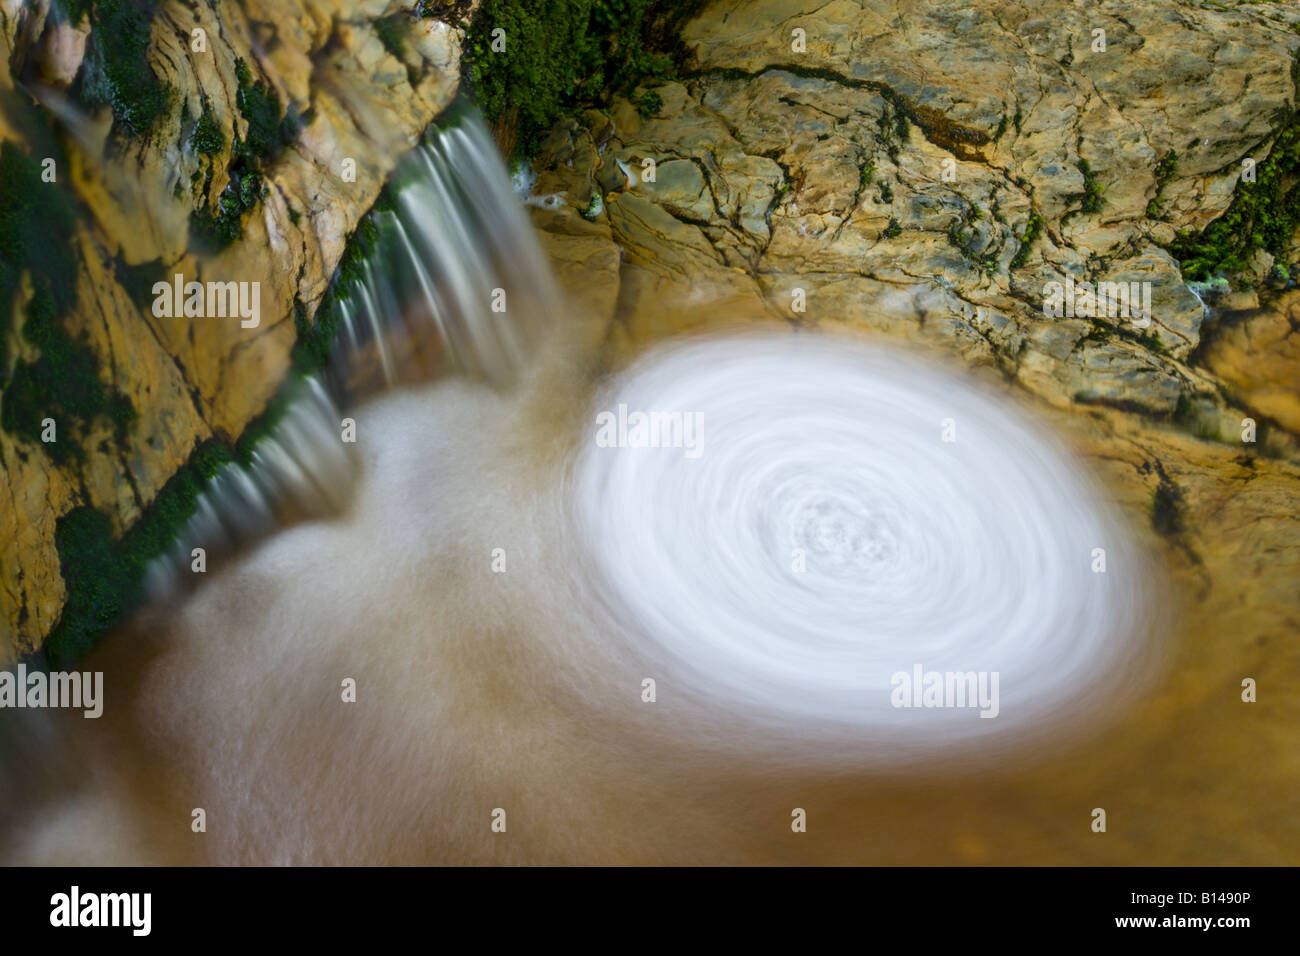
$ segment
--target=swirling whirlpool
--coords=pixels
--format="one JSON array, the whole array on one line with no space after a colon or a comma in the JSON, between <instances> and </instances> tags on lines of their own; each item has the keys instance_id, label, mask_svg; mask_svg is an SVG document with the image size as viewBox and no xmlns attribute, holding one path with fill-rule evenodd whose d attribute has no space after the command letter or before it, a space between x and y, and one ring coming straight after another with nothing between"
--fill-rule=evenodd
<instances>
[{"instance_id":1,"label":"swirling whirlpool","mask_svg":"<svg viewBox=\"0 0 1300 956\"><path fill-rule=\"evenodd\" d=\"M631 631L639 651L671 677L660 681L736 718L768 724L808 739L845 735L897 753L960 744L976 737L1014 738L1055 723L1076 723L1131 677L1146 631L1139 554L1118 515L1099 498L1080 466L1050 434L1006 399L911 353L854 339L765 334L690 339L655 349L611 383L595 403L599 440L585 441L573 473L576 528L610 615ZM984 685L997 699L960 705L955 688L970 673L997 677ZM921 691L933 672L939 681L928 704ZM659 412L657 433L634 414Z\"/></svg>"}]
</instances>

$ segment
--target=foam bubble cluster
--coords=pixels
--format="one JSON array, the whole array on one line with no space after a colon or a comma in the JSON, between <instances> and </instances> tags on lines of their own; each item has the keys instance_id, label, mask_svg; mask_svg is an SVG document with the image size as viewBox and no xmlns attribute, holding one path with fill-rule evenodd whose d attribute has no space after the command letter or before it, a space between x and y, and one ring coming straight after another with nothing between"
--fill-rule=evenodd
<instances>
[{"instance_id":1,"label":"foam bubble cluster","mask_svg":"<svg viewBox=\"0 0 1300 956\"><path fill-rule=\"evenodd\" d=\"M1142 606L1137 554L1119 518L1096 496L1079 463L1009 400L907 352L854 339L762 334L688 340L660 347L615 380L597 401L595 415L616 410L693 415L698 448L640 447L630 427L618 445L587 440L575 466L574 500L580 536L607 607L629 629L645 658L678 674L693 698L743 719L764 720L802 735L847 735L901 750L1028 729L1052 717L1074 716L1109 683L1123 683L1125 663L1135 657ZM925 706L898 677L932 673L997 673L997 716L984 720L977 706Z\"/></svg>"}]
</instances>

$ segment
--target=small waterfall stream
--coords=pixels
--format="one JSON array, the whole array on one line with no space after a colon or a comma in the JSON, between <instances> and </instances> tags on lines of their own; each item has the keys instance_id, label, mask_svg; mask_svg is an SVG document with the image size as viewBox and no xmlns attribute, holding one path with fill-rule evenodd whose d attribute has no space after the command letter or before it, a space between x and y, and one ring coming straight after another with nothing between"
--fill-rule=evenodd
<instances>
[{"instance_id":1,"label":"small waterfall stream","mask_svg":"<svg viewBox=\"0 0 1300 956\"><path fill-rule=\"evenodd\" d=\"M374 214L365 255L344 262L322 321L338 326L320 373L290 380L277 403L283 411L247 456L216 473L183 533L150 573L154 605L102 645L86 665L106 675L104 720L67 734L69 782L49 785L37 826L0 845L0 860L266 863L699 861L784 859L791 807L843 805L842 827L915 797L889 780L999 772L1103 728L1142 688L1159 659L1152 571L1131 529L1064 445L1003 391L908 350L854 333L798 333L710 306L711 333L656 344L613 373L573 350L547 263L483 121L463 111L411 153ZM193 575L191 550L229 551L299 517L334 514L338 520L304 522ZM200 802L217 826L196 843L184 822ZM495 840L485 823L495 807L509 808L512 840ZM342 441L341 419L364 415L364 441ZM85 791L82 772L93 764L111 787Z\"/></svg>"},{"instance_id":2,"label":"small waterfall stream","mask_svg":"<svg viewBox=\"0 0 1300 956\"><path fill-rule=\"evenodd\" d=\"M224 554L289 520L337 512L350 497L357 474L355 457L340 435L345 410L369 394L451 373L466 374L505 388L518 378L545 329L555 321L560 301L553 277L487 126L473 106L456 104L402 163L370 217L371 241L362 262L341 268L330 294L339 324L330 360L319 374L291 377L276 400L283 414L243 462L232 462L214 476L170 552L150 567L149 592L157 600L173 595L190 576L193 548Z\"/></svg>"},{"instance_id":3,"label":"small waterfall stream","mask_svg":"<svg viewBox=\"0 0 1300 956\"><path fill-rule=\"evenodd\" d=\"M684 667L677 679L701 701L729 701L755 723L880 746L870 760L890 762L969 739L1027 736L1059 719L1063 702L1083 703L1105 681L1139 661L1148 622L1137 550L1117 517L1054 439L1005 398L904 350L852 338L763 335L742 324L731 334L662 345L591 394L588 382L566 381L567 404L612 425L608 435L582 427L559 474L531 477L532 508L556 518L549 538L573 550L570 576L554 583L582 592L571 613L626 635L648 674L670 659ZM151 592L163 600L190 581L193 548L225 553L290 520L341 512L354 495L360 457L340 433L347 409L393 388L454 373L506 390L522 378L548 329L558 329L561 299L525 210L480 116L461 106L400 167L374 214L364 255L344 262L332 293L337 335L321 374L293 379L282 396L284 413L247 458L218 472L170 554L152 569ZM982 721L961 707L919 720L909 709L922 691L899 693L890 681L922 664L943 673L1001 679L1007 710L988 702ZM645 446L630 425L637 417L678 428ZM1116 570L1103 576L1089 568L1100 547ZM520 446L546 443L534 424ZM535 386L510 407L536 405ZM469 480L486 502L490 490Z\"/></svg>"}]
</instances>

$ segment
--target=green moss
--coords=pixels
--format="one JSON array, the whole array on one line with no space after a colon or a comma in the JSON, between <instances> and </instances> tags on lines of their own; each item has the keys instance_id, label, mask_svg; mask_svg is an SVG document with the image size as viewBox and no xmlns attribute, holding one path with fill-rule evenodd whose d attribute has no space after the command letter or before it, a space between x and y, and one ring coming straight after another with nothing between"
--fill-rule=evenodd
<instances>
[{"instance_id":1,"label":"green moss","mask_svg":"<svg viewBox=\"0 0 1300 956\"><path fill-rule=\"evenodd\" d=\"M72 664L90 650L95 640L120 621L131 601L127 571L116 558L111 521L106 515L88 506L80 506L57 519L55 540L67 597L58 622L46 641L45 650L53 668L62 669Z\"/></svg>"},{"instance_id":2,"label":"green moss","mask_svg":"<svg viewBox=\"0 0 1300 956\"><path fill-rule=\"evenodd\" d=\"M1033 244L1041 235L1044 225L1044 220L1038 213L1032 213L1027 222L1024 233L1019 238L1020 246L1010 264L1011 269L1021 268L1026 262Z\"/></svg>"},{"instance_id":3,"label":"green moss","mask_svg":"<svg viewBox=\"0 0 1300 956\"><path fill-rule=\"evenodd\" d=\"M36 279L23 330L23 337L41 352L34 361L18 364L4 392L0 423L3 428L34 443L41 441L42 421L49 416L59 428L58 440L42 446L53 461L60 463L85 457L75 432L84 433L96 417L103 415L115 424L115 437L120 441L125 437L125 428L137 415L128 398L100 381L98 358L87 345L72 338L60 324L53 297L44 279Z\"/></svg>"},{"instance_id":4,"label":"green moss","mask_svg":"<svg viewBox=\"0 0 1300 956\"><path fill-rule=\"evenodd\" d=\"M292 123L282 116L278 94L261 80L255 80L249 66L240 58L236 63L236 77L238 85L235 103L249 126L242 142L242 151L263 160L273 159L283 144L292 138L292 131L286 127Z\"/></svg>"},{"instance_id":5,"label":"green moss","mask_svg":"<svg viewBox=\"0 0 1300 956\"><path fill-rule=\"evenodd\" d=\"M1215 276L1201 280L1191 280L1186 282L1187 288L1202 297L1222 295L1228 293L1231 289L1231 285L1225 277Z\"/></svg>"},{"instance_id":6,"label":"green moss","mask_svg":"<svg viewBox=\"0 0 1300 956\"><path fill-rule=\"evenodd\" d=\"M298 386L302 377L294 373L281 387L262 412L246 426L235 447L235 459L245 465L251 464L255 449L264 439L274 432L290 406L298 396Z\"/></svg>"},{"instance_id":7,"label":"green moss","mask_svg":"<svg viewBox=\"0 0 1300 956\"><path fill-rule=\"evenodd\" d=\"M1177 172L1179 159L1176 151L1171 149L1165 153L1157 163L1154 171L1158 189L1162 190L1173 179Z\"/></svg>"},{"instance_id":8,"label":"green moss","mask_svg":"<svg viewBox=\"0 0 1300 956\"><path fill-rule=\"evenodd\" d=\"M1149 218L1160 218L1164 215L1163 198L1164 190L1176 174L1178 166L1178 157L1177 152L1171 149L1162 156L1154 170L1156 185L1156 194L1149 203L1146 211Z\"/></svg>"},{"instance_id":9,"label":"green moss","mask_svg":"<svg viewBox=\"0 0 1300 956\"><path fill-rule=\"evenodd\" d=\"M423 19L436 19L449 23L459 23L463 20L474 0L418 0L414 11L416 16Z\"/></svg>"},{"instance_id":10,"label":"green moss","mask_svg":"<svg viewBox=\"0 0 1300 956\"><path fill-rule=\"evenodd\" d=\"M73 25L80 25L89 14L91 7L91 0L63 0L62 9L69 23ZM56 4L53 9L57 12L60 7Z\"/></svg>"},{"instance_id":11,"label":"green moss","mask_svg":"<svg viewBox=\"0 0 1300 956\"><path fill-rule=\"evenodd\" d=\"M205 96L203 102L203 109L190 139L190 145L197 153L212 156L220 155L225 150L225 139L220 125L216 119Z\"/></svg>"},{"instance_id":12,"label":"green moss","mask_svg":"<svg viewBox=\"0 0 1300 956\"><path fill-rule=\"evenodd\" d=\"M234 459L229 449L214 440L198 446L187 463L166 483L138 521L120 540L113 540L111 519L91 506L78 506L57 520L55 539L68 596L59 620L47 639L45 650L54 669L70 667L93 647L94 643L121 621L141 599L147 566L171 547L182 528L195 512L199 496L211 477Z\"/></svg>"},{"instance_id":13,"label":"green moss","mask_svg":"<svg viewBox=\"0 0 1300 956\"><path fill-rule=\"evenodd\" d=\"M1077 167L1083 175L1084 183L1084 192L1075 197L1082 202L1078 211L1087 214L1099 212L1103 205L1103 196L1105 187L1101 184L1093 170L1085 159L1080 158Z\"/></svg>"},{"instance_id":14,"label":"green moss","mask_svg":"<svg viewBox=\"0 0 1300 956\"><path fill-rule=\"evenodd\" d=\"M1212 414L1204 414L1186 393L1180 393L1175 409L1170 418L1178 426L1202 439L1222 443L1224 440L1217 417Z\"/></svg>"},{"instance_id":15,"label":"green moss","mask_svg":"<svg viewBox=\"0 0 1300 956\"><path fill-rule=\"evenodd\" d=\"M303 312L300 322L295 312L298 337L292 352L293 367L304 373L310 374L324 367L328 362L341 319L328 293L318 310L314 323Z\"/></svg>"},{"instance_id":16,"label":"green moss","mask_svg":"<svg viewBox=\"0 0 1300 956\"><path fill-rule=\"evenodd\" d=\"M1180 261L1184 278L1190 280L1205 280L1215 275L1247 271L1250 260L1256 251L1263 250L1275 256L1283 255L1300 222L1300 111L1290 116L1275 139L1268 157L1256 166L1256 182L1239 182L1232 204L1226 212L1198 235L1182 234L1166 249Z\"/></svg>"},{"instance_id":17,"label":"green moss","mask_svg":"<svg viewBox=\"0 0 1300 956\"><path fill-rule=\"evenodd\" d=\"M886 239L891 239L901 234L902 230L901 226L896 218L891 218L886 228L881 235Z\"/></svg>"},{"instance_id":18,"label":"green moss","mask_svg":"<svg viewBox=\"0 0 1300 956\"><path fill-rule=\"evenodd\" d=\"M886 102L886 106L881 123L892 124L892 137L888 137L904 144L908 140L910 127L909 120L911 111L905 101L894 94L892 90L885 88L880 91Z\"/></svg>"},{"instance_id":19,"label":"green moss","mask_svg":"<svg viewBox=\"0 0 1300 956\"><path fill-rule=\"evenodd\" d=\"M899 130L895 118L895 111L893 98L886 97L877 125L880 140L885 144L887 152L892 159L897 160L899 152ZM906 121L904 117L902 135L906 138Z\"/></svg>"},{"instance_id":20,"label":"green moss","mask_svg":"<svg viewBox=\"0 0 1300 956\"><path fill-rule=\"evenodd\" d=\"M672 77L675 71L674 55L667 47L676 26L701 6L700 0L501 0L481 5L467 35L464 61L467 80L484 115L494 119L516 113L520 144L529 152L539 131L549 129L558 117L584 104L607 103L614 94L630 95L636 86ZM504 31L505 50L493 51L494 31Z\"/></svg>"},{"instance_id":21,"label":"green moss","mask_svg":"<svg viewBox=\"0 0 1300 956\"><path fill-rule=\"evenodd\" d=\"M387 17L374 21L375 32L386 51L399 60L404 58L406 44L404 23L405 15L400 14L393 16Z\"/></svg>"},{"instance_id":22,"label":"green moss","mask_svg":"<svg viewBox=\"0 0 1300 956\"><path fill-rule=\"evenodd\" d=\"M261 200L264 190L260 169L255 162L249 162L245 157L235 157L228 169L229 181L218 198L216 210L204 205L191 212L191 235L199 245L214 249L223 248L242 237L242 217Z\"/></svg>"},{"instance_id":23,"label":"green moss","mask_svg":"<svg viewBox=\"0 0 1300 956\"><path fill-rule=\"evenodd\" d=\"M242 59L236 61L237 94L236 104L247 124L244 138L235 137L227 167L228 183L219 196L215 208L203 205L191 212L191 236L200 245L212 249L221 249L242 237L242 222L244 215L258 204L264 196L263 164L273 159L287 142L292 141L297 131L297 120L289 114L282 115L278 95L265 82L255 79L248 65ZM210 166L203 191L207 192L214 171Z\"/></svg>"},{"instance_id":24,"label":"green moss","mask_svg":"<svg viewBox=\"0 0 1300 956\"><path fill-rule=\"evenodd\" d=\"M151 41L151 26L157 0L88 0L78 8L84 14L88 9L92 27L83 66L77 85L81 101L90 106L111 105L116 126L132 137L147 134L167 111L170 91L153 70L148 57Z\"/></svg>"},{"instance_id":25,"label":"green moss","mask_svg":"<svg viewBox=\"0 0 1300 956\"><path fill-rule=\"evenodd\" d=\"M338 268L338 279L343 282L356 283L364 281L363 267L374 251L379 236L378 229L373 216L368 215L361 220L349 239Z\"/></svg>"},{"instance_id":26,"label":"green moss","mask_svg":"<svg viewBox=\"0 0 1300 956\"><path fill-rule=\"evenodd\" d=\"M981 238L977 230L968 227L981 216L976 207L969 207L963 218L953 223L948 230L949 241L961 252L962 256L976 268L987 275L994 275L999 267L995 251L982 251Z\"/></svg>"},{"instance_id":27,"label":"green moss","mask_svg":"<svg viewBox=\"0 0 1300 956\"><path fill-rule=\"evenodd\" d=\"M86 344L71 337L62 320L75 303L76 261L72 246L73 209L59 185L41 181L39 164L8 141L0 145L0 180L8 187L0 193L0 341L7 343L14 325L14 304L19 297L24 273L29 277L31 292L21 333L23 338L38 354L33 360L16 363L0 401L0 428L42 446L51 459L59 463L84 456L76 438L101 414L113 422L119 439L136 413L127 398L101 381L98 359ZM56 442L41 443L42 420L53 417L58 430ZM7 353L1 366L8 368Z\"/></svg>"},{"instance_id":28,"label":"green moss","mask_svg":"<svg viewBox=\"0 0 1300 956\"><path fill-rule=\"evenodd\" d=\"M381 203L377 202L375 208L362 220L349 238L331 285L318 308L314 323L307 314L305 306L295 299L294 316L298 337L292 352L292 360L295 370L302 375L314 374L326 366L332 353L334 342L342 321L340 302L348 299L355 284L363 281L362 267L369 257L375 253L379 237L375 219ZM381 193L381 199L384 207L391 207L392 200Z\"/></svg>"},{"instance_id":29,"label":"green moss","mask_svg":"<svg viewBox=\"0 0 1300 956\"><path fill-rule=\"evenodd\" d=\"M1153 354L1163 355L1169 353L1165 343L1151 330L1141 331L1135 330L1124 324L1118 324L1114 329L1115 333L1121 338L1138 344Z\"/></svg>"},{"instance_id":30,"label":"green moss","mask_svg":"<svg viewBox=\"0 0 1300 956\"><path fill-rule=\"evenodd\" d=\"M650 119L658 115L662 108L663 104L661 96L653 90L646 90L637 101L636 108L639 116L643 119Z\"/></svg>"},{"instance_id":31,"label":"green moss","mask_svg":"<svg viewBox=\"0 0 1300 956\"><path fill-rule=\"evenodd\" d=\"M0 190L0 377L9 366L8 345L14 319L14 305L20 290L22 274L27 271L45 281L46 291L55 298L56 312L71 306L77 266L71 252L70 239L74 219L71 206L59 185L42 182L39 162L25 155L12 140L0 145L0 180L6 188Z\"/></svg>"},{"instance_id":32,"label":"green moss","mask_svg":"<svg viewBox=\"0 0 1300 956\"><path fill-rule=\"evenodd\" d=\"M314 321L301 299L294 300L293 315L297 338L291 354L293 373L268 404L265 410L245 428L235 447L236 458L243 463L250 462L257 445L274 430L290 405L300 397L302 378L321 372L329 363L342 322L342 304L350 299L356 284L364 281L363 264L380 255L381 236L376 217L396 209L394 192L398 187L390 182L381 192L372 209L349 237L330 286L317 309Z\"/></svg>"}]
</instances>

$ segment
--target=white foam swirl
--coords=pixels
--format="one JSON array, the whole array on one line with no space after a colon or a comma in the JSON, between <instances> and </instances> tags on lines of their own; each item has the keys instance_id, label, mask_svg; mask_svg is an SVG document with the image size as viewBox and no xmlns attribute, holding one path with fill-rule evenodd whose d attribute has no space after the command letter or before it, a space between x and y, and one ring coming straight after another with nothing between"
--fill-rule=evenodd
<instances>
[{"instance_id":1,"label":"white foam swirl","mask_svg":"<svg viewBox=\"0 0 1300 956\"><path fill-rule=\"evenodd\" d=\"M574 498L580 534L611 613L641 636L648 659L675 658L692 695L743 719L769 721L802 735L847 735L905 751L990 735L1013 736L1055 717L1079 716L1083 698L1120 683L1141 642L1143 596L1137 551L1117 515L1099 500L1076 461L1009 401L910 353L856 339L764 334L672 342L645 357L610 385L595 407L698 415L701 452L693 459L682 448L584 447L576 464ZM918 665L935 672L998 672L1000 700L996 719L980 719L976 708L899 708L891 698L893 675ZM1093 571L1095 548L1106 549L1106 573ZM948 418L956 441L943 440Z\"/></svg>"}]
</instances>

